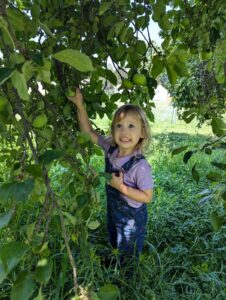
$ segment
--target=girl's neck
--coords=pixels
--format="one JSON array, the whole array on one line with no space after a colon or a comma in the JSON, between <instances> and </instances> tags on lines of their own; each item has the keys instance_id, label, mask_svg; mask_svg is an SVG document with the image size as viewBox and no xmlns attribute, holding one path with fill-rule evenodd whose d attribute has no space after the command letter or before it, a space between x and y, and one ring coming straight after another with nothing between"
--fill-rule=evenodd
<instances>
[{"instance_id":1,"label":"girl's neck","mask_svg":"<svg viewBox=\"0 0 226 300\"><path fill-rule=\"evenodd\" d=\"M123 149L118 148L118 152L117 157L121 158L122 157L130 156L138 149L136 148L131 151L130 149L129 152L126 148L125 150Z\"/></svg>"}]
</instances>

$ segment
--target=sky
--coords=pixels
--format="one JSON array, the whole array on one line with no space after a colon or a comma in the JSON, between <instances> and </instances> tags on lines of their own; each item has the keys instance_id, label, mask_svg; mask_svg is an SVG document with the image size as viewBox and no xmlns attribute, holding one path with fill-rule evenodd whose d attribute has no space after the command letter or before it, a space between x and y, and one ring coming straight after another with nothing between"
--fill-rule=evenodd
<instances>
[{"instance_id":1,"label":"sky","mask_svg":"<svg viewBox=\"0 0 226 300\"><path fill-rule=\"evenodd\" d=\"M160 27L159 29L158 23L154 22L151 18L149 26L149 30L152 42L153 41L155 41L158 46L160 46L163 40L159 35ZM143 32L146 36L147 34L147 30L144 30Z\"/></svg>"}]
</instances>

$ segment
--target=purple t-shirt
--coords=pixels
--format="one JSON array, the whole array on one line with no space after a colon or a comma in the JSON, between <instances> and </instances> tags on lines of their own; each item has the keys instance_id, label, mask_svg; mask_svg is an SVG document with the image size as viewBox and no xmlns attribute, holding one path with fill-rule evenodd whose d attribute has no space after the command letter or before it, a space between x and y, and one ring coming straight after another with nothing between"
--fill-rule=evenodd
<instances>
[{"instance_id":1,"label":"purple t-shirt","mask_svg":"<svg viewBox=\"0 0 226 300\"><path fill-rule=\"evenodd\" d=\"M141 159L128 171L124 175L124 183L129 186L142 190L153 189L153 183L151 167L145 159ZM122 157L118 157L118 148L110 155L110 161L113 167L114 168L119 169L133 156L141 153L140 150L136 150L133 154L126 156ZM99 136L98 141L99 146L104 149L106 155L111 145L111 139L107 137L103 136ZM143 203L134 200L122 194L122 196L127 202L131 206L136 208L140 207Z\"/></svg>"}]
</instances>

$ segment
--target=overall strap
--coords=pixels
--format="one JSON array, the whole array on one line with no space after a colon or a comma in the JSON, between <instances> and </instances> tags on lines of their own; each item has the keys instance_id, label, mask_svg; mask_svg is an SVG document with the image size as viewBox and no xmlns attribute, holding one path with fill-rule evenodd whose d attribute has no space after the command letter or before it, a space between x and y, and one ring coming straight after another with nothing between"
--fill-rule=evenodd
<instances>
[{"instance_id":1,"label":"overall strap","mask_svg":"<svg viewBox=\"0 0 226 300\"><path fill-rule=\"evenodd\" d=\"M130 160L126 162L122 167L122 169L125 171L123 172L127 172L136 164L142 159L146 159L145 158L142 154L138 154L134 156L129 159Z\"/></svg>"},{"instance_id":2,"label":"overall strap","mask_svg":"<svg viewBox=\"0 0 226 300\"><path fill-rule=\"evenodd\" d=\"M118 148L117 144L116 146L110 146L107 152L107 156L109 154L110 155Z\"/></svg>"},{"instance_id":3,"label":"overall strap","mask_svg":"<svg viewBox=\"0 0 226 300\"><path fill-rule=\"evenodd\" d=\"M112 165L109 158L116 149L119 146L110 146L106 154L105 159L105 172L111 173L112 167Z\"/></svg>"},{"instance_id":4,"label":"overall strap","mask_svg":"<svg viewBox=\"0 0 226 300\"><path fill-rule=\"evenodd\" d=\"M136 164L142 159L146 159L145 158L143 154L136 154L136 155L131 157L121 168L122 171L127 172ZM108 172L113 171L112 166L110 161L109 158L116 149L119 146L110 146L107 153L106 152L105 163L105 171Z\"/></svg>"}]
</instances>

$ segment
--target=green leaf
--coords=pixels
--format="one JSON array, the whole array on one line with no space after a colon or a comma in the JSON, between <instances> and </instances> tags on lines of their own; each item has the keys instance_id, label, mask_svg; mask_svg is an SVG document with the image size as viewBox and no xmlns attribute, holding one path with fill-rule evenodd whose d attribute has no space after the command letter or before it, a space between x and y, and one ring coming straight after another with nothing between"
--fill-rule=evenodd
<instances>
[{"instance_id":1,"label":"green leaf","mask_svg":"<svg viewBox=\"0 0 226 300\"><path fill-rule=\"evenodd\" d=\"M25 169L26 172L32 175L32 176L36 178L38 177L42 177L42 169L41 165L35 164L33 165L28 165Z\"/></svg>"},{"instance_id":2,"label":"green leaf","mask_svg":"<svg viewBox=\"0 0 226 300\"><path fill-rule=\"evenodd\" d=\"M15 45L12 37L9 31L8 30L8 25L4 18L1 15L0 17L0 28L3 30L5 42L9 45L11 45L15 50Z\"/></svg>"},{"instance_id":3,"label":"green leaf","mask_svg":"<svg viewBox=\"0 0 226 300\"><path fill-rule=\"evenodd\" d=\"M22 72L24 75L26 81L30 80L33 75L34 75L35 71L35 69L32 63L32 61L25 61L22 67Z\"/></svg>"},{"instance_id":4,"label":"green leaf","mask_svg":"<svg viewBox=\"0 0 226 300\"><path fill-rule=\"evenodd\" d=\"M25 226L27 238L28 238L30 241L33 235L36 223L30 223L32 224L28 224Z\"/></svg>"},{"instance_id":5,"label":"green leaf","mask_svg":"<svg viewBox=\"0 0 226 300\"><path fill-rule=\"evenodd\" d=\"M63 151L59 150L46 150L46 152L42 155L39 157L41 163L46 164L48 164L52 162L52 161L57 159L63 156Z\"/></svg>"},{"instance_id":6,"label":"green leaf","mask_svg":"<svg viewBox=\"0 0 226 300\"><path fill-rule=\"evenodd\" d=\"M80 145L84 145L90 142L91 140L90 135L87 133L83 132L79 132L77 137L77 141Z\"/></svg>"},{"instance_id":7,"label":"green leaf","mask_svg":"<svg viewBox=\"0 0 226 300\"><path fill-rule=\"evenodd\" d=\"M144 16L140 16L142 17L138 17L136 20L136 27L138 28L145 29L146 25L146 17Z\"/></svg>"},{"instance_id":8,"label":"green leaf","mask_svg":"<svg viewBox=\"0 0 226 300\"><path fill-rule=\"evenodd\" d=\"M54 58L60 61L68 64L78 70L82 72L86 72L93 71L95 70L89 57L86 55L82 53L77 50L69 49L65 49L67 50L63 50L53 55L53 59Z\"/></svg>"},{"instance_id":9,"label":"green leaf","mask_svg":"<svg viewBox=\"0 0 226 300\"><path fill-rule=\"evenodd\" d=\"M138 40L135 47L135 51L139 53L139 54L143 54L142 55L146 53L146 45L144 41Z\"/></svg>"},{"instance_id":10,"label":"green leaf","mask_svg":"<svg viewBox=\"0 0 226 300\"><path fill-rule=\"evenodd\" d=\"M37 78L38 81L42 81L49 84L51 83L51 77L50 79L51 74L50 72L52 64L51 63L49 60L44 60L44 66L37 67L36 69L38 73Z\"/></svg>"},{"instance_id":11,"label":"green leaf","mask_svg":"<svg viewBox=\"0 0 226 300\"><path fill-rule=\"evenodd\" d=\"M54 39L55 39L55 37L51 31L46 24L43 23L38 20L36 21L39 26L43 29L46 34L50 36Z\"/></svg>"},{"instance_id":12,"label":"green leaf","mask_svg":"<svg viewBox=\"0 0 226 300\"><path fill-rule=\"evenodd\" d=\"M34 187L34 180L30 179L26 179L25 181L21 182L17 182L15 181L11 182L3 183L0 188L0 201L6 202L9 198L13 198L17 201L26 201L28 198Z\"/></svg>"},{"instance_id":13,"label":"green leaf","mask_svg":"<svg viewBox=\"0 0 226 300\"><path fill-rule=\"evenodd\" d=\"M17 8L8 7L6 12L10 22L13 26L15 31L19 31L23 32L28 24L29 20L29 18L23 14L20 10L16 9Z\"/></svg>"},{"instance_id":14,"label":"green leaf","mask_svg":"<svg viewBox=\"0 0 226 300\"><path fill-rule=\"evenodd\" d=\"M185 153L183 159L183 160L186 165L189 159L190 159L194 152L195 151L189 151Z\"/></svg>"},{"instance_id":15,"label":"green leaf","mask_svg":"<svg viewBox=\"0 0 226 300\"><path fill-rule=\"evenodd\" d=\"M178 73L174 70L174 65L171 64L167 62L166 67L167 74L170 82L173 86L176 82L178 77Z\"/></svg>"},{"instance_id":16,"label":"green leaf","mask_svg":"<svg viewBox=\"0 0 226 300\"><path fill-rule=\"evenodd\" d=\"M164 40L161 45L163 49L167 49L169 45L170 41L170 36L167 36Z\"/></svg>"},{"instance_id":17,"label":"green leaf","mask_svg":"<svg viewBox=\"0 0 226 300\"><path fill-rule=\"evenodd\" d=\"M226 170L226 164L225 163L211 162L212 165L222 170Z\"/></svg>"},{"instance_id":18,"label":"green leaf","mask_svg":"<svg viewBox=\"0 0 226 300\"><path fill-rule=\"evenodd\" d=\"M121 43L124 43L126 41L127 37L127 33L129 29L129 27L124 27L121 32L119 38Z\"/></svg>"},{"instance_id":19,"label":"green leaf","mask_svg":"<svg viewBox=\"0 0 226 300\"><path fill-rule=\"evenodd\" d=\"M146 113L148 118L151 122L154 122L154 116L153 112L149 109L147 111L146 109Z\"/></svg>"},{"instance_id":20,"label":"green leaf","mask_svg":"<svg viewBox=\"0 0 226 300\"><path fill-rule=\"evenodd\" d=\"M188 116L185 116L184 113L182 118L187 124L190 123L196 116L196 114L195 113Z\"/></svg>"},{"instance_id":21,"label":"green leaf","mask_svg":"<svg viewBox=\"0 0 226 300\"><path fill-rule=\"evenodd\" d=\"M117 94L113 94L110 99L112 104L113 101L114 102L118 101L121 97L121 94L119 93L115 93Z\"/></svg>"},{"instance_id":22,"label":"green leaf","mask_svg":"<svg viewBox=\"0 0 226 300\"><path fill-rule=\"evenodd\" d=\"M126 51L126 46L124 45L119 45L115 51L115 55L117 60L120 60L122 58Z\"/></svg>"},{"instance_id":23,"label":"green leaf","mask_svg":"<svg viewBox=\"0 0 226 300\"><path fill-rule=\"evenodd\" d=\"M66 218L69 224L75 225L76 224L76 220L75 216L74 216L68 212L62 212L62 213Z\"/></svg>"},{"instance_id":24,"label":"green leaf","mask_svg":"<svg viewBox=\"0 0 226 300\"><path fill-rule=\"evenodd\" d=\"M162 17L158 19L158 23L160 28L166 31L170 29L171 28L171 24L168 19L167 15L163 15Z\"/></svg>"},{"instance_id":25,"label":"green leaf","mask_svg":"<svg viewBox=\"0 0 226 300\"><path fill-rule=\"evenodd\" d=\"M117 84L117 78L115 74L111 71L107 69L106 68L105 73L106 77L109 82L116 86Z\"/></svg>"},{"instance_id":26,"label":"green leaf","mask_svg":"<svg viewBox=\"0 0 226 300\"><path fill-rule=\"evenodd\" d=\"M188 148L187 144L186 146L184 146L174 149L171 154L173 156L180 153L184 151Z\"/></svg>"},{"instance_id":27,"label":"green leaf","mask_svg":"<svg viewBox=\"0 0 226 300\"><path fill-rule=\"evenodd\" d=\"M120 293L119 289L117 285L109 284L105 284L104 286L99 289L98 296L100 299L101 300L116 300L120 297Z\"/></svg>"},{"instance_id":28,"label":"green leaf","mask_svg":"<svg viewBox=\"0 0 226 300\"><path fill-rule=\"evenodd\" d=\"M225 130L226 126L224 122L221 118L216 117L215 116L212 120L211 124L213 133L217 136L220 137L224 135L225 134Z\"/></svg>"},{"instance_id":29,"label":"green leaf","mask_svg":"<svg viewBox=\"0 0 226 300\"><path fill-rule=\"evenodd\" d=\"M161 20L161 17L165 15L165 12L166 6L163 0L159 0L157 1L156 2L156 3L152 5L153 13L153 20L155 21L159 21L160 18Z\"/></svg>"},{"instance_id":30,"label":"green leaf","mask_svg":"<svg viewBox=\"0 0 226 300\"><path fill-rule=\"evenodd\" d=\"M87 227L91 230L96 230L100 225L99 221L97 220L93 221L90 221L87 225Z\"/></svg>"},{"instance_id":31,"label":"green leaf","mask_svg":"<svg viewBox=\"0 0 226 300\"><path fill-rule=\"evenodd\" d=\"M223 200L226 200L226 190L224 190L223 192L222 190L221 196Z\"/></svg>"},{"instance_id":32,"label":"green leaf","mask_svg":"<svg viewBox=\"0 0 226 300\"><path fill-rule=\"evenodd\" d=\"M119 35L121 31L124 26L124 22L120 21L121 22L117 22L115 25L115 33L117 37Z\"/></svg>"},{"instance_id":33,"label":"green leaf","mask_svg":"<svg viewBox=\"0 0 226 300\"><path fill-rule=\"evenodd\" d=\"M111 7L112 3L111 0L110 2L106 2L101 5L98 11L98 15L100 16L102 15Z\"/></svg>"},{"instance_id":34,"label":"green leaf","mask_svg":"<svg viewBox=\"0 0 226 300\"><path fill-rule=\"evenodd\" d=\"M33 293L35 289L35 284L33 278L33 276L29 273L25 272L21 272L23 273L20 273L17 279L12 288L11 293L11 300L26 300L30 299L30 298Z\"/></svg>"},{"instance_id":35,"label":"green leaf","mask_svg":"<svg viewBox=\"0 0 226 300\"><path fill-rule=\"evenodd\" d=\"M45 258L41 260L40 260L37 265L35 272L35 277L40 283L47 284L50 278L52 273L53 265L52 259L49 259Z\"/></svg>"},{"instance_id":36,"label":"green leaf","mask_svg":"<svg viewBox=\"0 0 226 300\"><path fill-rule=\"evenodd\" d=\"M0 229L1 229L6 226L7 226L14 212L13 208L12 210L8 211L7 213L1 214L0 215Z\"/></svg>"},{"instance_id":37,"label":"green leaf","mask_svg":"<svg viewBox=\"0 0 226 300\"><path fill-rule=\"evenodd\" d=\"M164 68L164 62L160 59L161 58L157 55L153 57L152 62L152 66L151 73L152 77L156 78L163 70Z\"/></svg>"},{"instance_id":38,"label":"green leaf","mask_svg":"<svg viewBox=\"0 0 226 300\"><path fill-rule=\"evenodd\" d=\"M6 68L0 68L0 85L2 84L8 79L12 76L15 70Z\"/></svg>"},{"instance_id":39,"label":"green leaf","mask_svg":"<svg viewBox=\"0 0 226 300\"><path fill-rule=\"evenodd\" d=\"M206 177L207 179L214 182L218 182L221 181L222 177L221 174L220 174L216 172L209 172Z\"/></svg>"},{"instance_id":40,"label":"green leaf","mask_svg":"<svg viewBox=\"0 0 226 300\"><path fill-rule=\"evenodd\" d=\"M24 256L29 248L24 243L16 242L11 242L1 247L0 252L0 285L2 282L12 270L19 262Z\"/></svg>"},{"instance_id":41,"label":"green leaf","mask_svg":"<svg viewBox=\"0 0 226 300\"><path fill-rule=\"evenodd\" d=\"M212 226L215 231L219 231L220 230L222 225L223 225L223 218L221 216L220 217L216 211L212 211L210 215L210 221Z\"/></svg>"},{"instance_id":42,"label":"green leaf","mask_svg":"<svg viewBox=\"0 0 226 300\"><path fill-rule=\"evenodd\" d=\"M212 153L212 149L208 147L207 148L206 147L204 151L207 155L211 155Z\"/></svg>"},{"instance_id":43,"label":"green leaf","mask_svg":"<svg viewBox=\"0 0 226 300\"><path fill-rule=\"evenodd\" d=\"M196 163L192 168L192 175L193 179L197 182L195 183L199 183L200 178L199 174L196 169Z\"/></svg>"},{"instance_id":44,"label":"green leaf","mask_svg":"<svg viewBox=\"0 0 226 300\"><path fill-rule=\"evenodd\" d=\"M39 288L39 292L37 296L38 297L36 297L32 300L45 300L45 299L42 292L42 287Z\"/></svg>"},{"instance_id":45,"label":"green leaf","mask_svg":"<svg viewBox=\"0 0 226 300\"><path fill-rule=\"evenodd\" d=\"M20 73L17 69L13 74L11 78L13 85L17 91L21 99L27 101L29 100L29 97L27 83L24 74Z\"/></svg>"},{"instance_id":46,"label":"green leaf","mask_svg":"<svg viewBox=\"0 0 226 300\"><path fill-rule=\"evenodd\" d=\"M174 68L176 72L177 72L179 76L184 77L188 77L189 75L187 67L185 63L179 60L174 64Z\"/></svg>"}]
</instances>

